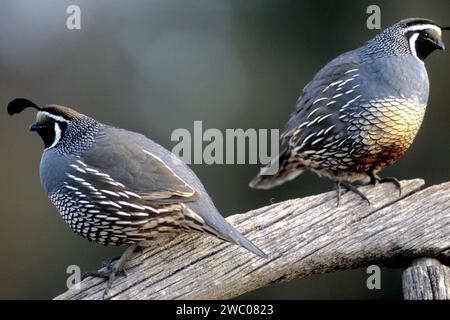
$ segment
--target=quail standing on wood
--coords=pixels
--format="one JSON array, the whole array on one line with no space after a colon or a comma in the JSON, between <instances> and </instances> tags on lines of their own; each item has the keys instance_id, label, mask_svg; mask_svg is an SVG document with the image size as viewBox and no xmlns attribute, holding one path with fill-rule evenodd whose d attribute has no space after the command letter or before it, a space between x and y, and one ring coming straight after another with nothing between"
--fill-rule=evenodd
<instances>
[{"instance_id":1,"label":"quail standing on wood","mask_svg":"<svg viewBox=\"0 0 450 320\"><path fill-rule=\"evenodd\" d=\"M400 183L394 178L381 178L377 175L380 170L393 163L407 150L413 141L421 125L426 108L429 92L429 82L424 60L436 49L444 50L444 44L441 39L441 31L450 29L441 27L431 20L419 18L403 20L384 30L361 47L338 56L319 71L310 83L305 86L285 127L281 137L286 146L280 154L249 183L252 188L268 189L293 179L306 169L333 180L337 189L339 205L341 186L356 193L368 202L368 198L350 183L357 181L374 183L381 182L393 182L401 192ZM272 175L267 175L268 170L276 173Z\"/></svg>"},{"instance_id":2,"label":"quail standing on wood","mask_svg":"<svg viewBox=\"0 0 450 320\"><path fill-rule=\"evenodd\" d=\"M239 245L261 257L268 256L242 235L221 216L199 179L189 167L164 148L143 135L106 125L66 107L51 105L41 108L29 100L18 98L9 103L8 111L11 115L22 112L26 108L31 107L38 110L36 123L31 126L30 130L35 131L42 137L45 146L40 165L40 174L41 182L50 199L72 230L91 241L106 245L131 245L115 264L109 266L107 272L95 274L109 278L105 295L107 293L117 273L121 271L130 256L137 246L148 246L167 237L172 237L182 231L195 231L208 234Z\"/></svg>"}]
</instances>

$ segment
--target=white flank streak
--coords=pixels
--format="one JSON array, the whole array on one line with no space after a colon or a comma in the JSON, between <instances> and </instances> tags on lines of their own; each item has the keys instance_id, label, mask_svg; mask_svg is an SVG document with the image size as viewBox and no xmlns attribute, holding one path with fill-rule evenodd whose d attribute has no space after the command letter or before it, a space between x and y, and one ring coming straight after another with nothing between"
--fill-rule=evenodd
<instances>
[{"instance_id":1,"label":"white flank streak","mask_svg":"<svg viewBox=\"0 0 450 320\"><path fill-rule=\"evenodd\" d=\"M154 208L149 206L145 206L144 208L151 211L155 213L165 212L166 210L167 209L162 209L158 210Z\"/></svg>"},{"instance_id":2,"label":"white flank streak","mask_svg":"<svg viewBox=\"0 0 450 320\"><path fill-rule=\"evenodd\" d=\"M143 212L134 212L130 214L133 216L138 217L148 217L148 214Z\"/></svg>"},{"instance_id":3,"label":"white flank streak","mask_svg":"<svg viewBox=\"0 0 450 320\"><path fill-rule=\"evenodd\" d=\"M117 211L119 212L115 212L115 214L122 216L130 217L131 215L122 211Z\"/></svg>"},{"instance_id":4,"label":"white flank streak","mask_svg":"<svg viewBox=\"0 0 450 320\"><path fill-rule=\"evenodd\" d=\"M324 134L325 134L325 135L335 127L335 125L330 126L327 130L326 130Z\"/></svg>"},{"instance_id":5,"label":"white flank streak","mask_svg":"<svg viewBox=\"0 0 450 320\"><path fill-rule=\"evenodd\" d=\"M71 174L67 174L68 177L76 181L80 182L84 182L85 180L81 178L79 178Z\"/></svg>"},{"instance_id":6,"label":"white flank streak","mask_svg":"<svg viewBox=\"0 0 450 320\"><path fill-rule=\"evenodd\" d=\"M356 68L354 69L352 69L345 72L344 74L346 74L358 71L358 69Z\"/></svg>"},{"instance_id":7,"label":"white flank streak","mask_svg":"<svg viewBox=\"0 0 450 320\"><path fill-rule=\"evenodd\" d=\"M349 139L347 138L345 139L341 142L338 144L338 148L339 147L343 144Z\"/></svg>"},{"instance_id":8,"label":"white flank streak","mask_svg":"<svg viewBox=\"0 0 450 320\"><path fill-rule=\"evenodd\" d=\"M313 141L312 144L313 145L317 144L318 143L324 139L323 137L321 138L319 138Z\"/></svg>"},{"instance_id":9,"label":"white flank streak","mask_svg":"<svg viewBox=\"0 0 450 320\"><path fill-rule=\"evenodd\" d=\"M125 193L131 196L141 199L142 197L135 193L129 191L125 191Z\"/></svg>"},{"instance_id":10,"label":"white flank streak","mask_svg":"<svg viewBox=\"0 0 450 320\"><path fill-rule=\"evenodd\" d=\"M298 129L300 129L307 125L309 122L307 121L305 122L304 122L298 126Z\"/></svg>"},{"instance_id":11,"label":"white flank streak","mask_svg":"<svg viewBox=\"0 0 450 320\"><path fill-rule=\"evenodd\" d=\"M342 87L343 86L347 83L354 80L354 78L350 78L346 80L342 83L338 85L338 87Z\"/></svg>"},{"instance_id":12,"label":"white flank streak","mask_svg":"<svg viewBox=\"0 0 450 320\"><path fill-rule=\"evenodd\" d=\"M334 99L335 99L343 95L342 93L338 93L340 94L336 94L336 95L331 98Z\"/></svg>"},{"instance_id":13,"label":"white flank streak","mask_svg":"<svg viewBox=\"0 0 450 320\"><path fill-rule=\"evenodd\" d=\"M324 97L316 99L313 103L313 105L316 104L316 103L326 99L330 99L327 97Z\"/></svg>"},{"instance_id":14,"label":"white flank streak","mask_svg":"<svg viewBox=\"0 0 450 320\"><path fill-rule=\"evenodd\" d=\"M124 197L128 199L129 199L129 197L126 193L122 192L119 192L119 195Z\"/></svg>"},{"instance_id":15,"label":"white flank streak","mask_svg":"<svg viewBox=\"0 0 450 320\"><path fill-rule=\"evenodd\" d=\"M325 105L327 106L335 103L337 101L334 100L329 102Z\"/></svg>"},{"instance_id":16,"label":"white flank streak","mask_svg":"<svg viewBox=\"0 0 450 320\"><path fill-rule=\"evenodd\" d=\"M87 165L83 162L81 160L77 160L78 163L85 167L87 167Z\"/></svg>"},{"instance_id":17,"label":"white flank streak","mask_svg":"<svg viewBox=\"0 0 450 320\"><path fill-rule=\"evenodd\" d=\"M112 201L101 201L100 204L103 205L111 205L120 209L123 208L120 205Z\"/></svg>"},{"instance_id":18,"label":"white flank streak","mask_svg":"<svg viewBox=\"0 0 450 320\"><path fill-rule=\"evenodd\" d=\"M340 110L341 111L345 110L349 105L361 97L361 95L358 95L358 96L351 100L346 103Z\"/></svg>"},{"instance_id":19,"label":"white flank streak","mask_svg":"<svg viewBox=\"0 0 450 320\"><path fill-rule=\"evenodd\" d=\"M338 84L342 82L344 80L340 80L336 81L328 85L322 92L322 93L329 89L329 88Z\"/></svg>"},{"instance_id":20,"label":"white flank streak","mask_svg":"<svg viewBox=\"0 0 450 320\"><path fill-rule=\"evenodd\" d=\"M302 146L305 145L308 140L312 138L315 134L316 133L313 133L309 135L303 140L302 145Z\"/></svg>"},{"instance_id":21,"label":"white flank streak","mask_svg":"<svg viewBox=\"0 0 450 320\"><path fill-rule=\"evenodd\" d=\"M128 206L139 210L145 210L145 207L140 206L132 203L130 203L123 201L119 201L118 203L124 206Z\"/></svg>"},{"instance_id":22,"label":"white flank streak","mask_svg":"<svg viewBox=\"0 0 450 320\"><path fill-rule=\"evenodd\" d=\"M306 127L310 127L311 126L318 121L321 117L322 116L319 116L317 117L312 121L308 123Z\"/></svg>"},{"instance_id":23,"label":"white flank streak","mask_svg":"<svg viewBox=\"0 0 450 320\"><path fill-rule=\"evenodd\" d=\"M109 190L103 189L99 191L101 191L101 192L111 195L118 197L119 197L121 196L117 193Z\"/></svg>"},{"instance_id":24,"label":"white flank streak","mask_svg":"<svg viewBox=\"0 0 450 320\"><path fill-rule=\"evenodd\" d=\"M307 115L307 119L311 117L310 116L319 110L319 108L317 108L312 111Z\"/></svg>"},{"instance_id":25,"label":"white flank streak","mask_svg":"<svg viewBox=\"0 0 450 320\"><path fill-rule=\"evenodd\" d=\"M327 115L321 117L318 121L318 123L322 122L324 120L330 116L331 116L331 114L327 114Z\"/></svg>"}]
</instances>

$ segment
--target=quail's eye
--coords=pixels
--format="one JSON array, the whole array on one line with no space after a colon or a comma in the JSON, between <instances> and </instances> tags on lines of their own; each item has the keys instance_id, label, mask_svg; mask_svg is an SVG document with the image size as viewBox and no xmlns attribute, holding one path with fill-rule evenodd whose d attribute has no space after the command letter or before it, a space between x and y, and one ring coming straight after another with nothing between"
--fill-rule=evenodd
<instances>
[{"instance_id":1,"label":"quail's eye","mask_svg":"<svg viewBox=\"0 0 450 320\"><path fill-rule=\"evenodd\" d=\"M429 38L429 33L428 32L424 32L423 35L425 38Z\"/></svg>"}]
</instances>

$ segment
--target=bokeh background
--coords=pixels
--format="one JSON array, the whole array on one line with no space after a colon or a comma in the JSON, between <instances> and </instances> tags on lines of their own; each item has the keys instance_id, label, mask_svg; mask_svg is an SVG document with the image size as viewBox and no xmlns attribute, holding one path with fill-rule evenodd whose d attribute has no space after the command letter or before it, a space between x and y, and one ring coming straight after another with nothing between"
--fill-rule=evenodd
<instances>
[{"instance_id":1,"label":"bokeh background","mask_svg":"<svg viewBox=\"0 0 450 320\"><path fill-rule=\"evenodd\" d=\"M8 117L5 107L14 97L27 97L40 104L55 103L73 107L104 122L143 133L169 149L175 144L169 138L175 128L192 129L194 120L203 120L203 128L281 128L302 88L323 65L340 53L360 46L379 31L366 29L366 6L377 3L381 8L383 28L403 18L417 16L431 18L443 24L450 24L450 2L445 0L429 2L421 0L397 1L287 1L169 0L133 1L43 1L1 0L0 5L0 143L2 172L0 182L0 298L48 299L65 290L67 265L78 264L84 270L96 269L102 261L117 255L124 249L104 247L86 241L71 232L48 201L39 181L39 166L42 144L38 136L27 131L36 114L28 111L14 118ZM450 54L437 52L427 60L431 86L429 105L423 126L413 146L399 162L384 172L402 179L420 177L433 184L449 180L450 89ZM330 182L307 173L295 181L270 191L249 190L247 183L258 171L258 165L194 165L193 169L203 181L221 212L226 215L242 212L277 201L331 190ZM383 269L381 290L369 291L366 287L366 272L362 269L312 277L285 284L270 286L242 296L248 298L401 299L401 269ZM66 27L66 7L74 3L81 7L81 30L70 31ZM444 37L450 48L450 34Z\"/></svg>"}]
</instances>

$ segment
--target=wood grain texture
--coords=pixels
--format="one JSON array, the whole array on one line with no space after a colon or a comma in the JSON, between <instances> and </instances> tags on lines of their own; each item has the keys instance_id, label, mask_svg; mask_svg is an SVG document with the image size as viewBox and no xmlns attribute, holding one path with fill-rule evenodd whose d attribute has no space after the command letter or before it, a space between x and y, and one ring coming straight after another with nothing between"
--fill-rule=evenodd
<instances>
[{"instance_id":1,"label":"wood grain texture","mask_svg":"<svg viewBox=\"0 0 450 320\"><path fill-rule=\"evenodd\" d=\"M262 259L237 246L203 235L185 234L159 246L146 249L134 256L127 266L127 277L121 277L116 280L111 292L112 299L229 299L273 283L288 281L310 275L357 268L374 264L383 265L409 266L412 260L423 256L440 258L443 262L450 261L450 182L423 189L424 180L416 179L402 182L403 194L400 199L394 185L388 183L360 188L371 200L371 206L350 192L343 195L340 206L336 208L336 192L331 192L283 202L226 218L241 232L269 255L270 259ZM105 284L104 279L88 278L81 282L81 289L70 289L55 299L101 299Z\"/></svg>"},{"instance_id":2,"label":"wood grain texture","mask_svg":"<svg viewBox=\"0 0 450 320\"><path fill-rule=\"evenodd\" d=\"M450 268L441 264L438 260L430 258L421 258L414 261L412 266L406 269L402 277L404 298L407 300L450 300Z\"/></svg>"}]
</instances>

